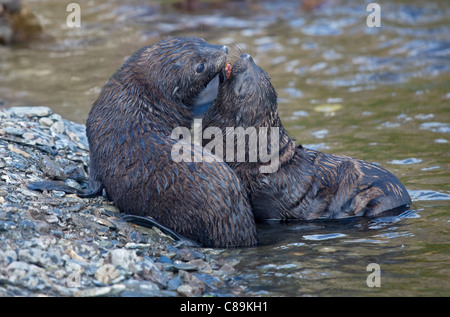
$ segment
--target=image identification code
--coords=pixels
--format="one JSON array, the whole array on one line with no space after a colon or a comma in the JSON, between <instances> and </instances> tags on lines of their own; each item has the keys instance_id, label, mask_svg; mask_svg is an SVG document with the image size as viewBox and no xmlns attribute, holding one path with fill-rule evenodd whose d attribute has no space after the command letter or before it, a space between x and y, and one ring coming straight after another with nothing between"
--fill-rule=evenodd
<instances>
[{"instance_id":1,"label":"image identification code","mask_svg":"<svg viewBox=\"0 0 450 317\"><path fill-rule=\"evenodd\" d=\"M244 301L228 301L223 305L216 305L213 303L191 303L189 300L186 304L181 304L180 311L185 312L206 312L210 315L214 309L219 310L230 312L253 312L251 311L259 312L263 312L267 311L267 302L251 301L248 302Z\"/></svg>"}]
</instances>

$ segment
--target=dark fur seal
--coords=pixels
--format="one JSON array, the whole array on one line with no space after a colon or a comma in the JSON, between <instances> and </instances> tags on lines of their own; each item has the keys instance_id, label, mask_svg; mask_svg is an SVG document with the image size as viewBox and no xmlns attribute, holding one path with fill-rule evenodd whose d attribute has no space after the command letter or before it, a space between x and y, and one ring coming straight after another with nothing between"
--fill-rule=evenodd
<instances>
[{"instance_id":1,"label":"dark fur seal","mask_svg":"<svg viewBox=\"0 0 450 317\"><path fill-rule=\"evenodd\" d=\"M219 127L226 136L226 127L270 127L269 131L275 128L279 130L278 148L279 160L279 167L275 173L260 173L260 167L268 164L259 161L250 163L247 143L245 162L232 161L228 163L242 180L250 198L253 211L256 219L329 219L362 216L372 217L391 210L406 210L412 202L407 191L395 176L379 166L349 157L323 153L296 146L294 141L283 127L277 111L277 95L268 75L265 71L256 65L250 55L244 53L233 67L229 79L222 79L216 100L203 119L203 130L209 127ZM205 138L203 145L207 146L210 141ZM275 143L268 143L274 149Z\"/></svg>"},{"instance_id":2,"label":"dark fur seal","mask_svg":"<svg viewBox=\"0 0 450 317\"><path fill-rule=\"evenodd\" d=\"M193 107L197 96L224 67L228 50L225 46L212 45L199 38L176 38L161 41L153 45L144 47L126 61L105 85L89 113L86 128L90 149L90 164L89 189L86 196L101 193L103 187L108 196L123 213L138 216L135 218L149 217L171 230L208 247L233 247L252 246L257 244L256 228L246 192L237 176L225 163L216 161L214 156L204 152L200 146L193 146L190 155L209 155L211 162L177 162L172 159L172 148L178 141L170 137L173 129L177 127L190 127L193 119Z\"/></svg>"}]
</instances>

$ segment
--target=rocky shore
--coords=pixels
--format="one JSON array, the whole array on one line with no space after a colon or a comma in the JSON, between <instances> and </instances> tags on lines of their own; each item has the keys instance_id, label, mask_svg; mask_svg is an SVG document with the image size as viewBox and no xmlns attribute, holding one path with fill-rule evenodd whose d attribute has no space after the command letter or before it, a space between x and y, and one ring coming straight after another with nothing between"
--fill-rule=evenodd
<instances>
[{"instance_id":1,"label":"rocky shore","mask_svg":"<svg viewBox=\"0 0 450 317\"><path fill-rule=\"evenodd\" d=\"M104 197L85 199L58 191L38 192L29 190L26 186L29 182L45 180L59 180L75 188L81 188L88 177L89 155L84 126L66 120L46 107L14 107L0 110L0 296L211 296L236 296L245 294L245 287L236 282L234 264L222 258L220 249L209 249L189 248L154 228L146 228L128 223L120 219L119 211Z\"/></svg>"}]
</instances>

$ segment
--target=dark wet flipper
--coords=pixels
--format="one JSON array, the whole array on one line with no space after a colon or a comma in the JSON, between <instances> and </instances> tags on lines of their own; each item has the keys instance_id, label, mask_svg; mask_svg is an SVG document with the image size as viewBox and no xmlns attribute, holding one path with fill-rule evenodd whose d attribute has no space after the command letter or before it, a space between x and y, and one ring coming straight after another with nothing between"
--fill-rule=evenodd
<instances>
[{"instance_id":1,"label":"dark wet flipper","mask_svg":"<svg viewBox=\"0 0 450 317\"><path fill-rule=\"evenodd\" d=\"M184 242L188 247L202 247L198 243L177 233L170 229L162 225L155 220L149 217L145 217L127 214L122 216L121 215L121 219L125 221L145 227L151 228L156 227L166 234L174 238L175 240Z\"/></svg>"},{"instance_id":2,"label":"dark wet flipper","mask_svg":"<svg viewBox=\"0 0 450 317\"><path fill-rule=\"evenodd\" d=\"M94 186L90 181L88 189L81 191L77 192L77 195L82 198L91 198L99 196L101 196L103 191L103 186L101 182L94 182Z\"/></svg>"},{"instance_id":3,"label":"dark wet flipper","mask_svg":"<svg viewBox=\"0 0 450 317\"><path fill-rule=\"evenodd\" d=\"M98 196L102 194L103 186L99 183L97 187L91 188L86 189L88 190L79 190L68 185L63 182L59 181L41 181L39 182L34 182L27 184L27 188L31 190L40 191L47 191L51 190L62 191L69 194L76 194L82 198L90 198Z\"/></svg>"},{"instance_id":4,"label":"dark wet flipper","mask_svg":"<svg viewBox=\"0 0 450 317\"><path fill-rule=\"evenodd\" d=\"M34 182L27 184L27 188L31 190L40 191L44 191L44 190L48 191L51 190L62 191L66 193L72 194L76 193L81 192L81 191L69 186L64 183L60 181L41 181L39 182Z\"/></svg>"}]
</instances>

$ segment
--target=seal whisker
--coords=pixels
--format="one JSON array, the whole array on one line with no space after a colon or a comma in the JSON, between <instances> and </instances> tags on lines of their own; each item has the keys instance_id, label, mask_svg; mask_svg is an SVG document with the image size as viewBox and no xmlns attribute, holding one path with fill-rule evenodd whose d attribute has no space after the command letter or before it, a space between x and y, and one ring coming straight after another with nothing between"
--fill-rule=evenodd
<instances>
[{"instance_id":1,"label":"seal whisker","mask_svg":"<svg viewBox=\"0 0 450 317\"><path fill-rule=\"evenodd\" d=\"M241 42L239 43L234 43L232 46L232 50L229 55L230 56L230 60L236 61L241 55L246 53L247 49L248 48L246 43Z\"/></svg>"}]
</instances>

